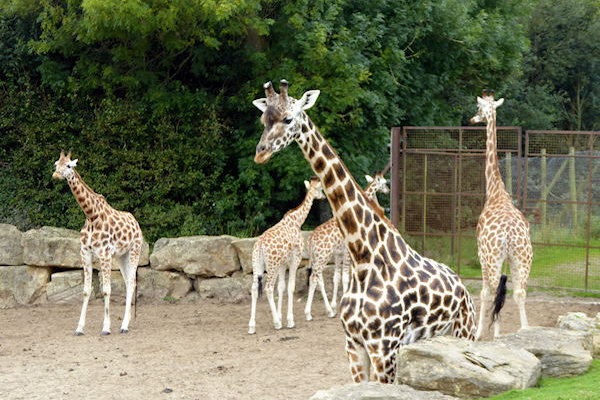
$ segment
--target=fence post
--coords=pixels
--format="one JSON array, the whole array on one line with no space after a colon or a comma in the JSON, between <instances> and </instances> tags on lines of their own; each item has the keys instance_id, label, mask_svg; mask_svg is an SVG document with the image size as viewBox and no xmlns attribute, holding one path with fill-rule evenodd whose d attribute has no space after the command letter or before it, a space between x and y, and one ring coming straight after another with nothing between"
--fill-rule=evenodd
<instances>
[{"instance_id":1,"label":"fence post","mask_svg":"<svg viewBox=\"0 0 600 400\"><path fill-rule=\"evenodd\" d=\"M426 153L424 156L424 165L423 188L423 213L422 211L423 219L423 224L422 247L422 252L424 256L425 250L426 234L427 228L426 230L427 222L427 186L428 164L428 156Z\"/></svg>"},{"instance_id":2,"label":"fence post","mask_svg":"<svg viewBox=\"0 0 600 400\"><path fill-rule=\"evenodd\" d=\"M512 198L513 191L512 193L512 167L511 152L507 150L505 158L506 168L506 189L509 194Z\"/></svg>"},{"instance_id":3,"label":"fence post","mask_svg":"<svg viewBox=\"0 0 600 400\"><path fill-rule=\"evenodd\" d=\"M546 150L544 147L541 151L541 195L540 195L542 214L542 232L545 233L546 224L547 208L547 196L548 192L547 181L547 163Z\"/></svg>"},{"instance_id":4,"label":"fence post","mask_svg":"<svg viewBox=\"0 0 600 400\"><path fill-rule=\"evenodd\" d=\"M576 204L577 200L576 180L575 159L575 151L574 147L570 147L569 152L570 157L569 160L569 186L570 192L571 210L571 214L573 231L576 231L578 226L578 205Z\"/></svg>"}]
</instances>

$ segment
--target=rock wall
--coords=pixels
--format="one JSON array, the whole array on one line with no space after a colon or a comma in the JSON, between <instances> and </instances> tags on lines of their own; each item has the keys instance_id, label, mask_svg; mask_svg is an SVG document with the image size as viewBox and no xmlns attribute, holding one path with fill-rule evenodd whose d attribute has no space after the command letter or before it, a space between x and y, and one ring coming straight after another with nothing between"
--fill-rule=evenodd
<instances>
[{"instance_id":1,"label":"rock wall","mask_svg":"<svg viewBox=\"0 0 600 400\"><path fill-rule=\"evenodd\" d=\"M215 299L226 302L241 302L250 298L252 266L252 251L256 238L243 239L224 235L215 237L207 236L195 236L175 238L163 238L156 241L151 255L149 243L144 242L138 269L138 298L146 300L180 299L195 291L200 298ZM83 289L83 274L81 265L79 231L53 227L43 227L22 232L12 225L0 224L0 308L48 302L53 303L81 302ZM113 260L111 278L112 298L124 300L125 288L117 260ZM102 297L102 283L98 276L99 263L94 259L94 271L92 283L92 298ZM306 292L306 273L304 269L296 275L296 293ZM331 282L333 272L328 269L325 273L326 282ZM306 252L301 267L307 263ZM303 232L305 239L311 232Z\"/></svg>"}]
</instances>

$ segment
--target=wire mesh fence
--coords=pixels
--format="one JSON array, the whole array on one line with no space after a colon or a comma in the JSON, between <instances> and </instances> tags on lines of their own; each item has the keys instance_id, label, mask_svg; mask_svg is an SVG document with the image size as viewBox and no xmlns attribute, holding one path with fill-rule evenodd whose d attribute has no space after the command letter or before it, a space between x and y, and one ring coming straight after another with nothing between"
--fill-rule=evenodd
<instances>
[{"instance_id":1,"label":"wire mesh fence","mask_svg":"<svg viewBox=\"0 0 600 400\"><path fill-rule=\"evenodd\" d=\"M599 266L600 262L600 206L598 197L600 174L600 152L594 148L596 133L567 133L528 131L524 138L520 127L497 127L497 146L499 168L507 189L513 197L515 205L522 209L530 223L535 252L530 282L534 286L562 287L600 290ZM392 221L415 249L452 267L463 277L481 277L481 269L477 255L476 224L485 201L485 162L486 128L481 127L408 127L392 129L392 178L391 211Z\"/></svg>"}]
</instances>

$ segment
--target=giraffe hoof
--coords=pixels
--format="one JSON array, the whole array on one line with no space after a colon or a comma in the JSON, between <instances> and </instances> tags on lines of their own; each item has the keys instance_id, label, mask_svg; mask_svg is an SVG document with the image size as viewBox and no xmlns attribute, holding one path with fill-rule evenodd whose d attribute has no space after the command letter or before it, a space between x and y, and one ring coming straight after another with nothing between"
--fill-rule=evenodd
<instances>
[{"instance_id":1,"label":"giraffe hoof","mask_svg":"<svg viewBox=\"0 0 600 400\"><path fill-rule=\"evenodd\" d=\"M295 328L295 324L293 323L290 324L289 322L287 325L288 330L289 329Z\"/></svg>"},{"instance_id":2,"label":"giraffe hoof","mask_svg":"<svg viewBox=\"0 0 600 400\"><path fill-rule=\"evenodd\" d=\"M248 334L249 334L251 335L256 333L255 329L250 329L248 330Z\"/></svg>"},{"instance_id":3,"label":"giraffe hoof","mask_svg":"<svg viewBox=\"0 0 600 400\"><path fill-rule=\"evenodd\" d=\"M128 333L128 329L120 329L120 333L124 334Z\"/></svg>"},{"instance_id":4,"label":"giraffe hoof","mask_svg":"<svg viewBox=\"0 0 600 400\"><path fill-rule=\"evenodd\" d=\"M103 336L107 336L111 334L111 332L109 331L102 331L101 334Z\"/></svg>"},{"instance_id":5,"label":"giraffe hoof","mask_svg":"<svg viewBox=\"0 0 600 400\"><path fill-rule=\"evenodd\" d=\"M85 334L81 331L75 331L74 336L82 336Z\"/></svg>"},{"instance_id":6,"label":"giraffe hoof","mask_svg":"<svg viewBox=\"0 0 600 400\"><path fill-rule=\"evenodd\" d=\"M312 321L312 316L310 315L306 315L306 321Z\"/></svg>"},{"instance_id":7,"label":"giraffe hoof","mask_svg":"<svg viewBox=\"0 0 600 400\"><path fill-rule=\"evenodd\" d=\"M330 318L334 318L336 316L336 312L332 311L332 312L328 314L329 319Z\"/></svg>"}]
</instances>

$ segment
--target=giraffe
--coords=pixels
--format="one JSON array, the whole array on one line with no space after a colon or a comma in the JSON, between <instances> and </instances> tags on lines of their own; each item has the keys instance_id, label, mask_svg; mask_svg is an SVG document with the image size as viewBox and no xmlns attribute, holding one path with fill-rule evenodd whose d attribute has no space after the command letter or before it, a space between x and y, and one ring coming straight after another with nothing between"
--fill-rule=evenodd
<instances>
[{"instance_id":1,"label":"giraffe","mask_svg":"<svg viewBox=\"0 0 600 400\"><path fill-rule=\"evenodd\" d=\"M252 299L251 314L248 333L255 334L255 320L257 299L262 290L262 276L266 269L267 279L265 285L265 290L272 313L275 329L282 329L282 303L285 284L285 264L289 263L287 327L291 328L295 327L293 313L293 298L295 287L295 279L296 271L301 261L304 244L301 228L312 206L314 199L321 199L325 198L321 188L321 182L314 176L310 182L304 181L307 193L301 205L287 212L283 218L275 225L264 232L254 244L252 257L253 269L253 281L251 291ZM277 277L279 275L277 309L275 305L273 291Z\"/></svg>"},{"instance_id":2,"label":"giraffe","mask_svg":"<svg viewBox=\"0 0 600 400\"><path fill-rule=\"evenodd\" d=\"M362 191L332 147L322 136L305 111L314 105L320 92L316 90L306 91L298 101L288 95L288 83L283 79L280 84L280 94L276 93L271 82L264 84L266 98L254 100L253 104L262 111L261 121L264 129L255 154L255 163L267 163L274 153L296 141L316 174L321 180L334 216L337 221L354 264L349 288L342 298L340 306L340 316L346 336L346 352L354 382L368 381L372 364L375 378L382 383L392 383L395 377L397 351L400 346L417 340L447 333L473 341L475 333L474 306L467 290L459 278L449 267L420 255L408 246L394 226Z\"/></svg>"},{"instance_id":3,"label":"giraffe","mask_svg":"<svg viewBox=\"0 0 600 400\"><path fill-rule=\"evenodd\" d=\"M337 294L340 277L340 269L343 268L342 275L342 283L343 293L347 290L349 279L349 271L350 257L343 241L343 236L334 217L317 227L310 235L307 240L307 245L309 260L307 273L308 287L308 297L305 309L306 321L312 320L311 311L312 301L317 284L320 288L328 316L332 318L336 315L337 301ZM376 192L389 193L387 182L382 173L378 171L374 178L369 175L364 175L369 185L365 190L366 196L377 203ZM333 281L333 292L331 305L329 304L324 287L322 273L333 254L335 265Z\"/></svg>"},{"instance_id":4,"label":"giraffe","mask_svg":"<svg viewBox=\"0 0 600 400\"><path fill-rule=\"evenodd\" d=\"M493 301L494 307L492 317L495 338L499 336L499 322L497 317L503 303L506 292L506 275L501 275L502 264L505 260L510 266L514 291L513 296L519 309L521 328L527 328L528 324L525 310L526 288L533 256L528 223L522 212L515 207L510 196L506 190L498 167L496 121L496 108L502 104L504 99L494 100L494 92L487 93L484 89L483 97L477 97L478 113L471 119L471 123L487 122L486 159L485 173L486 179L486 200L477 225L478 254L482 270L481 310L476 338L481 336L483 321L488 305ZM492 300L494 288L497 293L496 298Z\"/></svg>"},{"instance_id":5,"label":"giraffe","mask_svg":"<svg viewBox=\"0 0 600 400\"><path fill-rule=\"evenodd\" d=\"M83 180L75 169L78 159L71 160L71 151L66 156L62 150L60 156L55 163L56 169L53 175L53 179L66 179L75 198L85 214L86 220L80 233L81 253L84 275L84 281L83 304L78 325L75 332L75 336L83 335L88 303L91 294L92 272L92 257L97 257L100 262L103 286L104 306L104 320L101 335L111 334L109 308L111 289L111 258L116 256L119 263L119 267L126 286L126 306L120 332L127 333L131 314L131 306L136 284L136 273L143 240L142 232L138 223L131 213L116 210L111 207L102 195L94 192Z\"/></svg>"}]
</instances>

